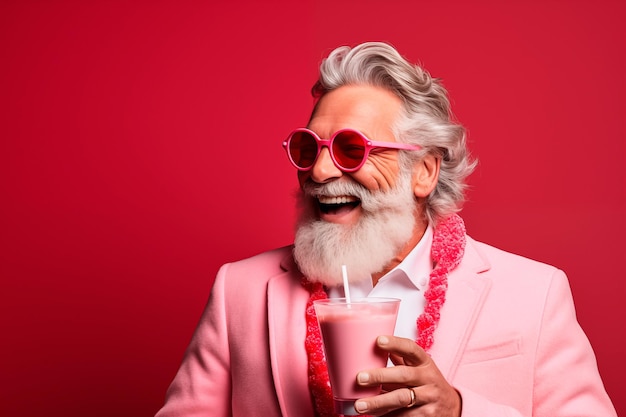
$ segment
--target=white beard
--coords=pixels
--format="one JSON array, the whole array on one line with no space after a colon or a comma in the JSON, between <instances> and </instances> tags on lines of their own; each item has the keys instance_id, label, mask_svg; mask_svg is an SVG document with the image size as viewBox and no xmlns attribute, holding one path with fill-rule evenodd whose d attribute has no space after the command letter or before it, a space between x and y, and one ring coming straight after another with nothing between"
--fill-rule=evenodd
<instances>
[{"instance_id":1,"label":"white beard","mask_svg":"<svg viewBox=\"0 0 626 417\"><path fill-rule=\"evenodd\" d=\"M302 211L299 216L295 238L294 257L301 271L310 281L322 283L326 286L336 286L342 284L341 266L346 264L349 281L353 283L371 278L371 274L381 271L406 244L413 234L416 221L414 213L417 205L411 188L411 179L409 174L401 174L395 187L387 192L379 191L372 192L354 181L336 181L326 184L305 183L303 189L299 194L299 200ZM318 219L316 195L340 196L345 195L354 195L360 199L362 212L358 222L353 225L331 223Z\"/></svg>"}]
</instances>

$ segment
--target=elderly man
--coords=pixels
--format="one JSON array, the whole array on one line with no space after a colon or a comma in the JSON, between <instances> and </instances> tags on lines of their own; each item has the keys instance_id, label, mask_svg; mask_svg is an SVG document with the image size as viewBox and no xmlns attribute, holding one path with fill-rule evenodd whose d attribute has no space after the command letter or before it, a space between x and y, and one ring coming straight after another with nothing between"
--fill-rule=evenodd
<instances>
[{"instance_id":1,"label":"elderly man","mask_svg":"<svg viewBox=\"0 0 626 417\"><path fill-rule=\"evenodd\" d=\"M283 143L301 185L300 213L294 246L279 249L221 267L209 301L179 371L169 389L166 403L156 416L335 416L327 370L312 302L317 299L343 296L341 265L347 265L353 296L378 296L402 299L395 335L381 335L376 341L379 348L391 354L392 367L363 370L353 377L359 385L384 385L382 394L357 400L353 414L455 417L550 416L613 416L617 415L602 385L591 346L577 322L566 275L556 268L507 253L468 238L458 213L463 200L464 180L474 167L466 149L464 129L452 121L446 91L420 67L409 64L389 44L367 43L353 48L339 47L324 60L313 93L318 98L307 127L294 130Z\"/></svg>"}]
</instances>

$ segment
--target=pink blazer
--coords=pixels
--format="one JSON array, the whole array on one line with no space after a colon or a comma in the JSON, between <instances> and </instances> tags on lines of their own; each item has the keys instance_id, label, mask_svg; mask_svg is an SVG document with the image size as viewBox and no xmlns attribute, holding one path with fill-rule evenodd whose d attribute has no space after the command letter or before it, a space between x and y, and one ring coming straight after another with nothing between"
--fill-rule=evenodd
<instances>
[{"instance_id":1,"label":"pink blazer","mask_svg":"<svg viewBox=\"0 0 626 417\"><path fill-rule=\"evenodd\" d=\"M469 238L462 264L449 275L449 289L430 353L449 382L459 390L463 399L463 417L541 416L545 417L572 416L617 416L603 386L591 346L576 320L572 297L565 274L556 268L498 250ZM207 305L179 370L167 393L166 402L156 417L181 416L267 416L314 417L307 382L307 357L304 349L305 329L305 307L309 294L300 284L301 276L291 256L292 247L286 247L223 266L218 273Z\"/></svg>"}]
</instances>

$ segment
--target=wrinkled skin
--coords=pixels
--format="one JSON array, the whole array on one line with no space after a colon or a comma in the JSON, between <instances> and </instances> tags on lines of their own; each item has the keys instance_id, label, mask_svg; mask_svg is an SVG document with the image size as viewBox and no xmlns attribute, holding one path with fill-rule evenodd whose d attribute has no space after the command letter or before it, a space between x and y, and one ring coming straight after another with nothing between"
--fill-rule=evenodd
<instances>
[{"instance_id":1,"label":"wrinkled skin","mask_svg":"<svg viewBox=\"0 0 626 417\"><path fill-rule=\"evenodd\" d=\"M360 385L383 385L383 394L358 400L355 407L359 413L378 416L451 417L459 417L461 413L461 398L459 393L447 382L430 356L412 340L391 336L380 336L377 340L377 345L382 349L388 352L392 361L396 366L392 367L367 370L359 373L356 379ZM413 407L407 408L411 401L411 394L408 388L413 389L417 403Z\"/></svg>"}]
</instances>

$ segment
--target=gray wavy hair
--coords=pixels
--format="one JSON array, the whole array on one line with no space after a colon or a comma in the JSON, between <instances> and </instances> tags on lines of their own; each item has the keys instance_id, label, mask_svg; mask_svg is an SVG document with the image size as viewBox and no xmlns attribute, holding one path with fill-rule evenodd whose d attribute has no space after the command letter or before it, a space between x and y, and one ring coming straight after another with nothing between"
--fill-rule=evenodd
<instances>
[{"instance_id":1,"label":"gray wavy hair","mask_svg":"<svg viewBox=\"0 0 626 417\"><path fill-rule=\"evenodd\" d=\"M471 160L466 144L465 128L454 121L446 91L438 79L434 79L420 66L409 63L390 44L378 42L367 42L352 48L343 46L333 50L320 66L320 76L312 89L313 96L318 99L328 92L346 85L370 85L385 88L399 97L403 102L403 111L393 128L397 141L420 145L422 150L415 152L400 152L400 164L402 170L410 170L413 165L427 154L431 154L441 159L441 166L437 185L425 201L425 216L431 224L435 224L440 220L460 210L464 201L465 179L475 168L477 161Z\"/></svg>"}]
</instances>

